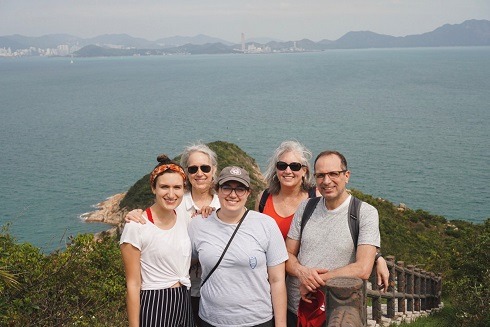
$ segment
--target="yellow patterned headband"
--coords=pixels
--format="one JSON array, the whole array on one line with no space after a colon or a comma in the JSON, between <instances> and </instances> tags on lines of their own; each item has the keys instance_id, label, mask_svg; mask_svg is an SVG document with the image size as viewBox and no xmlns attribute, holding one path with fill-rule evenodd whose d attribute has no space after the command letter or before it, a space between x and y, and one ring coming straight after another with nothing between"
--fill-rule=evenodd
<instances>
[{"instance_id":1,"label":"yellow patterned headband","mask_svg":"<svg viewBox=\"0 0 490 327\"><path fill-rule=\"evenodd\" d=\"M185 182L186 178L186 175L183 169L179 166L175 164L164 164L158 166L154 169L150 175L150 183L151 187L153 187L155 179L161 174L167 170L171 170L180 174Z\"/></svg>"}]
</instances>

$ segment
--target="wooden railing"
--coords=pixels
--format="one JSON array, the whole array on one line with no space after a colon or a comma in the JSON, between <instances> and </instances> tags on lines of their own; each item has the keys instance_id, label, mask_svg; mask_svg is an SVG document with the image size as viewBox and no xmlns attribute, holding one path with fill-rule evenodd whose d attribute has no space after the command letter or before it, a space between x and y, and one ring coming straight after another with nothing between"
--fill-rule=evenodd
<instances>
[{"instance_id":1,"label":"wooden railing","mask_svg":"<svg viewBox=\"0 0 490 327\"><path fill-rule=\"evenodd\" d=\"M335 278L327 282L327 318L329 327L342 326L349 322L351 326L365 326L367 321L367 298L371 298L372 306L372 319L380 324L383 316L392 319L398 315L410 312L414 313L438 308L441 302L442 282L442 277L431 272L427 272L413 265L406 265L401 260L396 263L394 256L388 256L386 259L390 273L388 292L381 292L378 288L374 268L368 283L356 278ZM386 312L383 312L381 302L386 299ZM368 284L372 285L366 288Z\"/></svg>"}]
</instances>

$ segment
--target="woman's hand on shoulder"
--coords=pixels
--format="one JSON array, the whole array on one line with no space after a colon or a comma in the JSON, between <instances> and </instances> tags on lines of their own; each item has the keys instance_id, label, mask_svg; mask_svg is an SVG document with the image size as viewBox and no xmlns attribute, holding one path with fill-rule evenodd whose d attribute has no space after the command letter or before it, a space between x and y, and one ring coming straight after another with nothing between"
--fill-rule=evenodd
<instances>
[{"instance_id":1,"label":"woman's hand on shoulder","mask_svg":"<svg viewBox=\"0 0 490 327\"><path fill-rule=\"evenodd\" d=\"M196 213L191 217L196 217L194 216L201 214L203 218L207 218L212 212L216 210L216 208L211 206L204 206L200 209L202 210L196 211Z\"/></svg>"},{"instance_id":2,"label":"woman's hand on shoulder","mask_svg":"<svg viewBox=\"0 0 490 327\"><path fill-rule=\"evenodd\" d=\"M146 222L142 215L143 214L143 210L139 209L134 209L128 213L127 214L124 219L125 219L125 222L128 223L132 221L135 222L143 224L146 224Z\"/></svg>"}]
</instances>

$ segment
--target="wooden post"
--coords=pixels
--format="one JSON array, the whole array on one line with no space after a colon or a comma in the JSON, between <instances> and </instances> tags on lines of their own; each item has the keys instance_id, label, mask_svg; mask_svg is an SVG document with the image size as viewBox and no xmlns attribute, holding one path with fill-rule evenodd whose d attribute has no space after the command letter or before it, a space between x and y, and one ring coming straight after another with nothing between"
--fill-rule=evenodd
<instances>
[{"instance_id":1,"label":"wooden post","mask_svg":"<svg viewBox=\"0 0 490 327\"><path fill-rule=\"evenodd\" d=\"M437 299L436 304L438 308L441 303L442 287L442 275L440 272L438 275L437 284L436 293Z\"/></svg>"},{"instance_id":2,"label":"wooden post","mask_svg":"<svg viewBox=\"0 0 490 327\"><path fill-rule=\"evenodd\" d=\"M422 270L421 273L422 274L421 281L421 290L420 294L423 296L421 300L421 309L422 311L427 310L427 272L424 270Z\"/></svg>"},{"instance_id":3,"label":"wooden post","mask_svg":"<svg viewBox=\"0 0 490 327\"><path fill-rule=\"evenodd\" d=\"M407 285L407 293L411 295L412 296L408 298L407 303L407 310L413 312L414 310L414 300L413 295L414 297L414 270L415 266L413 265L407 265L407 269L409 270L408 274Z\"/></svg>"},{"instance_id":4,"label":"wooden post","mask_svg":"<svg viewBox=\"0 0 490 327\"><path fill-rule=\"evenodd\" d=\"M406 290L405 275L405 271L404 262L402 261L398 261L397 264L399 270L397 270L397 286L398 292L404 293L403 297L398 299L398 312L406 313L405 312L405 296Z\"/></svg>"},{"instance_id":5,"label":"wooden post","mask_svg":"<svg viewBox=\"0 0 490 327\"><path fill-rule=\"evenodd\" d=\"M381 303L381 296L373 296L372 299L372 319L376 321L379 324L381 321L382 314ZM377 263L375 263L369 279L371 283L371 289L375 291L379 291L379 288L377 282L376 267Z\"/></svg>"},{"instance_id":6,"label":"wooden post","mask_svg":"<svg viewBox=\"0 0 490 327\"><path fill-rule=\"evenodd\" d=\"M435 307L436 291L436 285L435 274L432 272L430 272L429 282L430 288L429 286L429 291L430 295L428 303L428 309L431 309Z\"/></svg>"},{"instance_id":7,"label":"wooden post","mask_svg":"<svg viewBox=\"0 0 490 327\"><path fill-rule=\"evenodd\" d=\"M362 327L366 326L367 321L364 313L366 305L364 296L362 291L363 287L363 282L360 278L346 277L339 277L328 280L326 284L327 290L327 326L330 327L353 326L358 326Z\"/></svg>"},{"instance_id":8,"label":"wooden post","mask_svg":"<svg viewBox=\"0 0 490 327\"><path fill-rule=\"evenodd\" d=\"M388 288L387 293L391 293L392 297L388 298L387 303L387 317L390 318L394 318L395 316L395 291L396 293L395 284L396 272L395 261L395 257L393 256L387 256L385 260L392 264L390 265L392 266L389 265L390 274L389 279L389 284Z\"/></svg>"},{"instance_id":9,"label":"wooden post","mask_svg":"<svg viewBox=\"0 0 490 327\"><path fill-rule=\"evenodd\" d=\"M421 288L420 273L421 269L419 268L415 268L414 277L415 281L414 282L415 287L414 296L415 296L414 301L414 310L416 311L420 311L421 305L420 307L421 302L420 300Z\"/></svg>"}]
</instances>

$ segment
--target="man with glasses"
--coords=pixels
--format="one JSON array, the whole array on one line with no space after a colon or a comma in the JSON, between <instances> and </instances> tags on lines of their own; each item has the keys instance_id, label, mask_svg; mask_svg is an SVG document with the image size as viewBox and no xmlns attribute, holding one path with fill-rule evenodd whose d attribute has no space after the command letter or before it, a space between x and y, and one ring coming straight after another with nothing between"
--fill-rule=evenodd
<instances>
[{"instance_id":1,"label":"man with glasses","mask_svg":"<svg viewBox=\"0 0 490 327\"><path fill-rule=\"evenodd\" d=\"M296 326L298 306L301 298L307 300L308 293L323 287L328 279L343 276L358 277L362 279L368 279L372 270L376 254L376 248L380 246L379 220L377 209L363 201L360 208L358 244L356 249L349 228L349 205L351 197L346 188L350 175L345 157L337 151L324 151L317 156L314 163L316 186L322 197L308 221L301 231L301 221L307 200L302 203L295 214L286 241L286 245L289 255L289 259L286 264L288 300L288 326Z\"/></svg>"}]
</instances>

